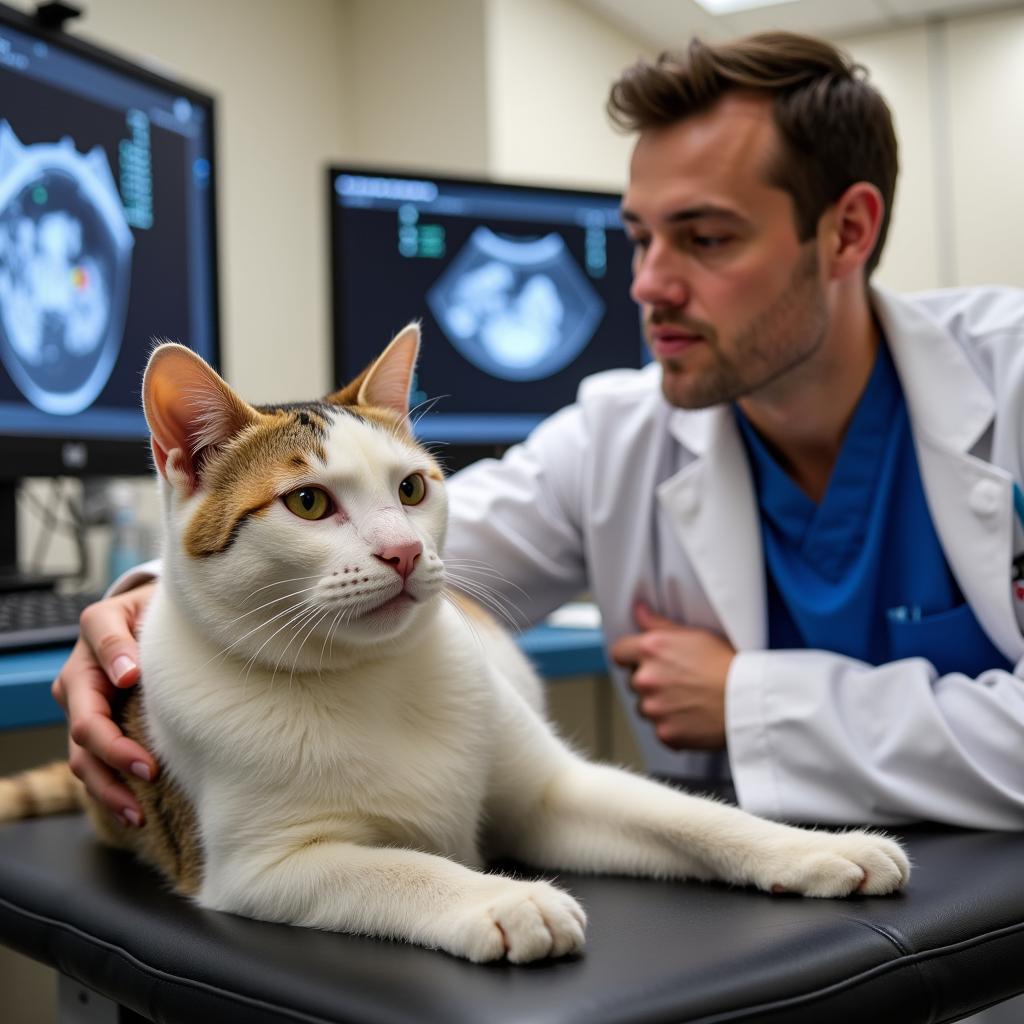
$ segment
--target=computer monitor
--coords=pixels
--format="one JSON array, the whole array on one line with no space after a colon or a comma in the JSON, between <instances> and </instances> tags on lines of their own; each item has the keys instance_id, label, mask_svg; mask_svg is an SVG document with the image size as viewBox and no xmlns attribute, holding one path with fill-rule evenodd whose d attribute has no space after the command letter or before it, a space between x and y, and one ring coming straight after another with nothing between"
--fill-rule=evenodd
<instances>
[{"instance_id":1,"label":"computer monitor","mask_svg":"<svg viewBox=\"0 0 1024 1024\"><path fill-rule=\"evenodd\" d=\"M537 187L375 170L334 167L329 175L331 221L335 380L343 383L359 373L403 323L416 319L423 323L424 342L411 404L421 406L415 429L424 440L447 442L454 450L480 453L521 440L543 418L573 401L581 378L604 369L642 366L645 356L637 309L630 297L630 246L619 215L620 197L613 193Z\"/></svg>"},{"instance_id":2,"label":"computer monitor","mask_svg":"<svg viewBox=\"0 0 1024 1024\"><path fill-rule=\"evenodd\" d=\"M140 403L141 375L154 340L168 338L191 346L216 366L219 353L215 233L213 100L208 96L0 4L0 310L0 578L15 574L16 552L14 500L17 480L25 476L114 475L149 472L148 434Z\"/></svg>"}]
</instances>

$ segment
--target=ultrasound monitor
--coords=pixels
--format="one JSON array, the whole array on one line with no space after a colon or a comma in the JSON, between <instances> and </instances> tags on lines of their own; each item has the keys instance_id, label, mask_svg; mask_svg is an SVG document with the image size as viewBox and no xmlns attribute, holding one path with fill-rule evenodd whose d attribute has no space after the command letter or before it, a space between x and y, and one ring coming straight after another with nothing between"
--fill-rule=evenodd
<instances>
[{"instance_id":1,"label":"ultrasound monitor","mask_svg":"<svg viewBox=\"0 0 1024 1024\"><path fill-rule=\"evenodd\" d=\"M333 253L334 371L338 384L356 376L406 321L421 320L424 338L411 404L421 408L415 417L417 434L426 441L445 441L455 448L498 448L521 440L541 419L573 401L583 376L615 367L639 367L645 359L637 308L630 298L630 246L619 216L618 194L538 187L334 167L329 175Z\"/></svg>"},{"instance_id":2,"label":"ultrasound monitor","mask_svg":"<svg viewBox=\"0 0 1024 1024\"><path fill-rule=\"evenodd\" d=\"M14 498L17 479L26 476L149 473L148 433L140 404L141 375L155 338L187 343L216 366L219 352L215 242L213 100L203 93L87 44L5 6L0 6L0 567L0 577L15 571Z\"/></svg>"}]
</instances>

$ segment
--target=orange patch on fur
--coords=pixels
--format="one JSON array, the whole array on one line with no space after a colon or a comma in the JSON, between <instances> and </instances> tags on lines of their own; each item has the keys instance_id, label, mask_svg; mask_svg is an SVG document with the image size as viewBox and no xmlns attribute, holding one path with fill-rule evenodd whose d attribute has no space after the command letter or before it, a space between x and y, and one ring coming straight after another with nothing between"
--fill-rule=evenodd
<instances>
[{"instance_id":1,"label":"orange patch on fur","mask_svg":"<svg viewBox=\"0 0 1024 1024\"><path fill-rule=\"evenodd\" d=\"M172 885L177 893L195 896L202 884L205 859L194 808L165 768L151 783L126 774L122 780L142 807L144 822L141 828L131 828L120 825L105 807L86 796L86 808L94 828L101 839L111 845L133 851L139 858L159 871ZM115 715L126 735L147 747L152 746L144 722L141 690L136 688L127 692Z\"/></svg>"},{"instance_id":2,"label":"orange patch on fur","mask_svg":"<svg viewBox=\"0 0 1024 1024\"><path fill-rule=\"evenodd\" d=\"M185 552L193 558L203 558L226 550L244 521L251 516L262 514L279 496L281 481L293 478L297 469L308 468L310 457L325 463L327 455L320 438L329 424L324 416L307 410L284 410L260 414L259 420L236 437L209 462L204 473L204 490L208 492L192 519L183 540Z\"/></svg>"}]
</instances>

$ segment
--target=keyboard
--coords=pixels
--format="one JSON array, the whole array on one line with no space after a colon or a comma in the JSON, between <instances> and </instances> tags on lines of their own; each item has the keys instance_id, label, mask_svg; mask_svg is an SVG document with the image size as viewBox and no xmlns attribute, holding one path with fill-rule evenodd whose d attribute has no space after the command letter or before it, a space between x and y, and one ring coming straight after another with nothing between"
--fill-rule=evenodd
<instances>
[{"instance_id":1,"label":"keyboard","mask_svg":"<svg viewBox=\"0 0 1024 1024\"><path fill-rule=\"evenodd\" d=\"M69 645L74 643L78 636L80 612L89 604L99 599L101 595L91 592L63 593L47 589L33 589L0 593L0 651L7 652L28 648Z\"/></svg>"}]
</instances>

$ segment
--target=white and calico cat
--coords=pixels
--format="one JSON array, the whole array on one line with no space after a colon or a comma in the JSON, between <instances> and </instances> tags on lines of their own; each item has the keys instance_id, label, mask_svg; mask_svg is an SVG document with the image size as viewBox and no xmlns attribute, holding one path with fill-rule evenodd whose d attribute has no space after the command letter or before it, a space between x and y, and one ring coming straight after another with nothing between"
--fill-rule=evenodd
<instances>
[{"instance_id":1,"label":"white and calico cat","mask_svg":"<svg viewBox=\"0 0 1024 1024\"><path fill-rule=\"evenodd\" d=\"M568 748L545 720L540 682L513 641L481 611L445 588L446 496L441 470L408 430L407 395L419 345L419 328L410 324L359 379L322 402L256 409L243 401L194 352L170 343L154 350L145 376L144 399L163 498L165 569L140 634L143 684L121 712L125 730L149 746L164 767L157 783L128 780L147 813L143 829L126 830L91 808L104 839L134 849L201 905L256 918L412 942L480 962L504 958L519 963L578 951L584 943L585 913L570 895L545 881L523 881L483 871L488 858L501 855L549 869L724 881L821 897L890 893L907 881L909 864L897 842L872 833L807 831L756 818L735 808L682 794L622 770L588 762ZM0 816L44 804L39 772L0 788Z\"/></svg>"}]
</instances>

